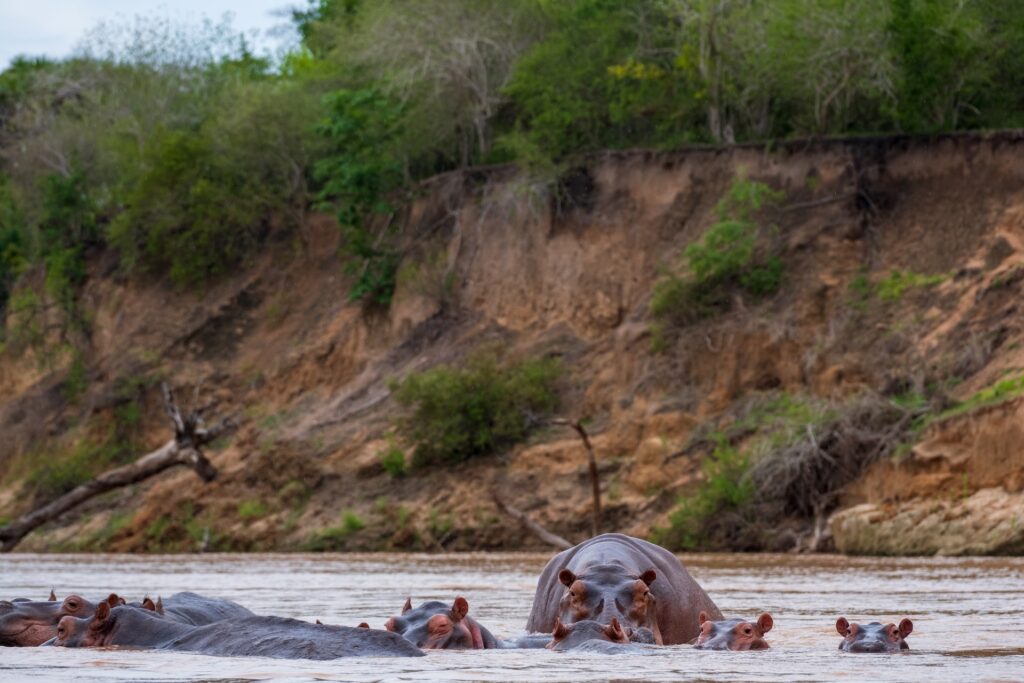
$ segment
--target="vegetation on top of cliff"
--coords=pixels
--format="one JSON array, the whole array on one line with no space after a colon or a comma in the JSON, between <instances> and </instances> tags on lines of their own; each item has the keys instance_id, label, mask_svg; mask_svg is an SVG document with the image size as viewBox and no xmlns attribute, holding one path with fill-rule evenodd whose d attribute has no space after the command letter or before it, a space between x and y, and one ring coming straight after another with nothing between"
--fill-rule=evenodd
<instances>
[{"instance_id":1,"label":"vegetation on top of cliff","mask_svg":"<svg viewBox=\"0 0 1024 683\"><path fill-rule=\"evenodd\" d=\"M492 454L522 441L559 407L559 398L556 383L562 372L558 360L550 358L532 358L515 362L503 361L493 353L481 352L468 359L462 367L439 366L392 383L392 390L397 401L411 411L398 422L399 431L414 445L412 460L414 466L460 462L478 456Z\"/></svg>"},{"instance_id":2,"label":"vegetation on top of cliff","mask_svg":"<svg viewBox=\"0 0 1024 683\"><path fill-rule=\"evenodd\" d=\"M92 247L115 247L123 268L198 285L242 263L273 229L292 230L315 196L339 202L355 279L352 296L387 304L400 254L370 218L398 187L444 170L510 160L553 170L578 153L609 147L670 146L689 141L727 142L808 135L898 131L923 132L1020 126L1024 121L1024 6L1011 0L870 0L863 2L648 0L570 0L442 0L400 1L314 0L291 14L302 44L277 61L256 54L227 23L190 26L155 18L101 24L87 36L80 51L65 61L19 58L0 74L0 306L27 263L46 270L46 295L67 308L84 278L83 260ZM46 207L58 198L65 210L56 214ZM770 288L774 275L768 268L765 282L749 285Z\"/></svg>"}]
</instances>

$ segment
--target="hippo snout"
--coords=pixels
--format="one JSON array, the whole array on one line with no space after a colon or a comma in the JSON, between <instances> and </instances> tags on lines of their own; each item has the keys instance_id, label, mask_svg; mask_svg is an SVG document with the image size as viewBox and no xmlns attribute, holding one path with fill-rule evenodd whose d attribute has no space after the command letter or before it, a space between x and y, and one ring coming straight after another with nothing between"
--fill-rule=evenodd
<instances>
[{"instance_id":1,"label":"hippo snout","mask_svg":"<svg viewBox=\"0 0 1024 683\"><path fill-rule=\"evenodd\" d=\"M859 641L849 645L847 649L849 652L862 653L879 653L886 652L887 648L884 643L877 641Z\"/></svg>"}]
</instances>

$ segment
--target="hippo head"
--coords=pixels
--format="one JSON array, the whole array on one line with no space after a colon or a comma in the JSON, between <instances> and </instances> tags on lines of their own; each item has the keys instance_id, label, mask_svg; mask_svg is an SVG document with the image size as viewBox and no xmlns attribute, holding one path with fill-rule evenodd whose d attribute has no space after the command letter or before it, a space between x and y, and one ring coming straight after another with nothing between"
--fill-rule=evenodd
<instances>
[{"instance_id":1,"label":"hippo head","mask_svg":"<svg viewBox=\"0 0 1024 683\"><path fill-rule=\"evenodd\" d=\"M622 565L610 564L589 567L586 574L578 576L568 569L560 570L559 580L567 589L560 602L560 618L565 623L592 620L608 625L614 617L630 636L636 629L650 629L657 644L663 644L657 621L657 606L649 586L658 578L654 569L645 570L640 576L631 575Z\"/></svg>"},{"instance_id":2,"label":"hippo head","mask_svg":"<svg viewBox=\"0 0 1024 683\"><path fill-rule=\"evenodd\" d=\"M66 616L79 617L91 616L96 608L94 604L77 595L70 595L62 601L57 601L55 596L51 591L51 599L44 601L17 600L13 601L0 601L0 646L37 646L56 636L58 622Z\"/></svg>"},{"instance_id":3,"label":"hippo head","mask_svg":"<svg viewBox=\"0 0 1024 683\"><path fill-rule=\"evenodd\" d=\"M462 597L457 597L452 605L437 601L425 602L414 609L411 604L411 600L407 600L400 616L389 618L385 625L386 630L400 634L406 639L422 649L481 649L485 647L484 639L478 624L467 616L469 609L468 601Z\"/></svg>"},{"instance_id":4,"label":"hippo head","mask_svg":"<svg viewBox=\"0 0 1024 683\"><path fill-rule=\"evenodd\" d=\"M706 612L701 611L698 616L701 631L695 646L698 649L721 650L757 650L768 649L769 645L763 635L773 628L773 619L769 613L762 613L755 622L751 623L741 619L735 619L716 621L711 621Z\"/></svg>"},{"instance_id":5,"label":"hippo head","mask_svg":"<svg viewBox=\"0 0 1024 683\"><path fill-rule=\"evenodd\" d=\"M844 617L840 617L836 623L836 631L845 638L840 642L839 649L848 652L883 653L899 652L910 648L905 639L913 630L913 624L910 619L903 618L898 625L891 623L884 625L878 622L873 622L865 624L851 623Z\"/></svg>"},{"instance_id":6,"label":"hippo head","mask_svg":"<svg viewBox=\"0 0 1024 683\"><path fill-rule=\"evenodd\" d=\"M625 644L631 641L619 623L617 619L613 617L608 625L591 620L585 620L566 625L556 618L555 625L552 634L552 641L545 646L549 649L562 651L574 648L585 642L594 640Z\"/></svg>"},{"instance_id":7,"label":"hippo head","mask_svg":"<svg viewBox=\"0 0 1024 683\"><path fill-rule=\"evenodd\" d=\"M58 624L55 638L51 645L69 647L101 647L111 644L119 616L123 615L125 610L131 610L135 608L121 606L126 604L124 600L112 593L109 598L99 603L92 616L79 618L70 616L63 617Z\"/></svg>"}]
</instances>

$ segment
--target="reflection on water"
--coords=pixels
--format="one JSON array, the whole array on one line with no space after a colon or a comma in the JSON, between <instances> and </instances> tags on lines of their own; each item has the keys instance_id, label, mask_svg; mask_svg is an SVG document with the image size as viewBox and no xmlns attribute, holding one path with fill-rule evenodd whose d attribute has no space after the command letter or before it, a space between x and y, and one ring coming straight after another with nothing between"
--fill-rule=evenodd
<instances>
[{"instance_id":1,"label":"reflection on water","mask_svg":"<svg viewBox=\"0 0 1024 683\"><path fill-rule=\"evenodd\" d=\"M256 658L226 659L177 653L49 648L0 648L0 680L290 680L298 681L347 680L571 681L584 680L717 681L898 679L904 681L945 680L1020 681L1024 673L1024 559L892 559L731 554L686 556L686 565L726 614L751 618L762 611L772 612L776 628L768 635L772 650L752 653L704 652L685 646L661 648L646 656L605 656L539 651L435 652L418 659L349 659L330 662L288 661ZM237 601L258 612L354 626L363 620L378 628L411 596L415 602L466 596L472 614L501 638L522 633L538 575L548 556L518 554L402 555L357 555L62 556L0 555L0 599L19 597L45 599L52 585L61 598L70 591L97 598L114 591L131 599L190 590ZM897 655L855 655L839 653L834 622L842 614L854 621L893 621L908 615L914 622L910 653Z\"/></svg>"}]
</instances>

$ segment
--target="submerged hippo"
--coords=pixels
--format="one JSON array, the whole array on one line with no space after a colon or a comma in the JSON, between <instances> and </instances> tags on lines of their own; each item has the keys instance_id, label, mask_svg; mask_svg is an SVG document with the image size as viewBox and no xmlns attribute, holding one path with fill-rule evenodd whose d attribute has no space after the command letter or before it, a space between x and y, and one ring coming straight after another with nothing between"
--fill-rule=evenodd
<instances>
[{"instance_id":1,"label":"submerged hippo","mask_svg":"<svg viewBox=\"0 0 1024 683\"><path fill-rule=\"evenodd\" d=\"M157 602L147 597L140 603L131 605L152 611L175 622L199 626L214 623L228 619L237 619L256 615L250 610L232 601L207 597L191 592L181 592L171 596L165 601L158 597Z\"/></svg>"},{"instance_id":2,"label":"submerged hippo","mask_svg":"<svg viewBox=\"0 0 1024 683\"><path fill-rule=\"evenodd\" d=\"M184 651L216 656L257 656L277 658L325 660L346 657L370 656L379 657L423 656L422 652L399 636L385 631L315 624L282 617L250 616L199 626L175 622L148 611L129 606L111 608L105 603L101 603L92 618L65 617L60 621L53 645L68 647L92 647L121 646L174 651Z\"/></svg>"},{"instance_id":3,"label":"submerged hippo","mask_svg":"<svg viewBox=\"0 0 1024 683\"><path fill-rule=\"evenodd\" d=\"M527 625L527 631L551 632L558 617L566 625L587 619L608 625L615 617L629 636L641 629L649 629L657 644L679 644L693 641L699 634L697 617L701 610L715 619L723 618L715 604L672 553L652 543L620 534L603 534L558 554L547 564L540 577Z\"/></svg>"},{"instance_id":4,"label":"submerged hippo","mask_svg":"<svg viewBox=\"0 0 1024 683\"><path fill-rule=\"evenodd\" d=\"M845 638L839 643L839 649L846 652L867 653L888 653L909 650L909 646L904 639L913 631L913 624L910 619L903 618L898 625L891 623L884 625L878 622L873 622L865 624L851 623L844 617L840 617L836 623L836 631Z\"/></svg>"},{"instance_id":5,"label":"submerged hippo","mask_svg":"<svg viewBox=\"0 0 1024 683\"><path fill-rule=\"evenodd\" d=\"M0 601L0 646L15 646L24 647L40 645L56 635L58 622L65 616L88 617L94 614L97 603L85 599L77 595L69 595L62 601L57 601L55 596L51 591L51 599L46 601L33 601L22 599L16 599L12 601Z\"/></svg>"},{"instance_id":6,"label":"submerged hippo","mask_svg":"<svg viewBox=\"0 0 1024 683\"><path fill-rule=\"evenodd\" d=\"M469 607L468 601L462 597L457 597L451 606L439 601L428 601L413 609L411 602L408 598L399 616L389 618L385 625L386 630L399 634L418 647L425 649L491 649L503 647L501 643L485 628L468 615Z\"/></svg>"},{"instance_id":7,"label":"submerged hippo","mask_svg":"<svg viewBox=\"0 0 1024 683\"><path fill-rule=\"evenodd\" d=\"M705 612L701 612L698 617L700 628L700 634L695 645L696 649L721 650L734 650L739 651L768 649L769 645L763 635L773 628L773 619L769 613L762 613L755 622L751 623L741 619L735 619L712 621Z\"/></svg>"},{"instance_id":8,"label":"submerged hippo","mask_svg":"<svg viewBox=\"0 0 1024 683\"><path fill-rule=\"evenodd\" d=\"M551 635L552 639L546 648L558 651L563 651L577 648L590 641L598 641L610 643L628 644L630 639L616 619L612 618L610 623L606 625L592 620L586 620L566 625L556 618L556 623Z\"/></svg>"}]
</instances>

